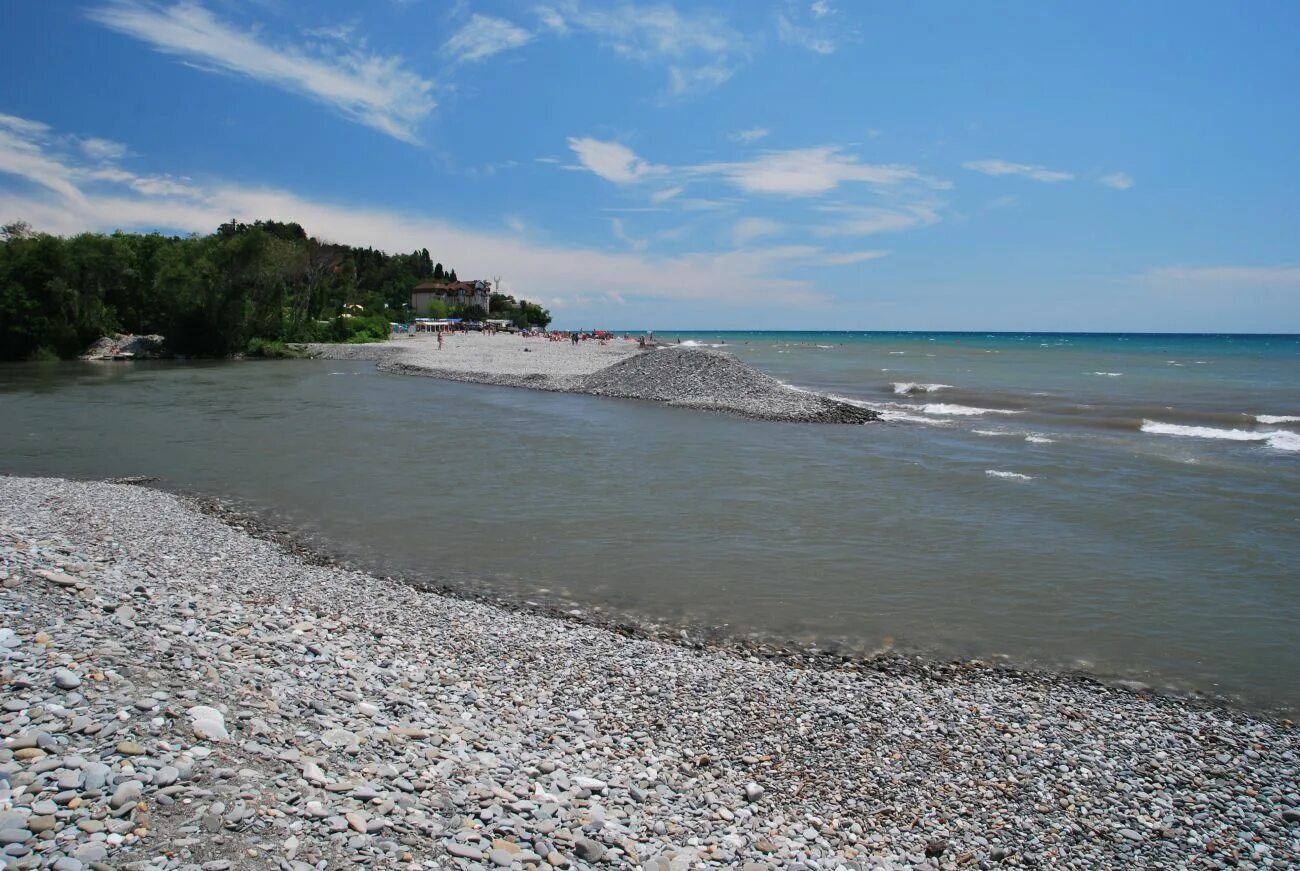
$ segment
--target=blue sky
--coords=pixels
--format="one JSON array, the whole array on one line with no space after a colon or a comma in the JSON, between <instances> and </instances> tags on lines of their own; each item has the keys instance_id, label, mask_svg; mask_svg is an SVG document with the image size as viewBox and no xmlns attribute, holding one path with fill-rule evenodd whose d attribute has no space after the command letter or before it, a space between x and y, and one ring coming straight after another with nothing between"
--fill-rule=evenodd
<instances>
[{"instance_id":1,"label":"blue sky","mask_svg":"<svg viewBox=\"0 0 1300 871\"><path fill-rule=\"evenodd\" d=\"M207 233L228 218L297 220L319 237L402 252L424 247L463 277L498 277L511 292L551 306L557 325L625 328L1028 329L1300 332L1300 5L1291 2L897 3L818 0L719 3L511 2L208 0L197 2L11 0L4 5L0 103L0 223L20 219L53 233L122 228Z\"/></svg>"}]
</instances>

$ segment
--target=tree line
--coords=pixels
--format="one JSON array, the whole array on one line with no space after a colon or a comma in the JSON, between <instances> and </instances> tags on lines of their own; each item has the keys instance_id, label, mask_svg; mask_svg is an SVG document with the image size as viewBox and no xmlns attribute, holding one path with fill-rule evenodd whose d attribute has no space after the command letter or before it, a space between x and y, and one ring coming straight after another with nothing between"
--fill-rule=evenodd
<instances>
[{"instance_id":1,"label":"tree line","mask_svg":"<svg viewBox=\"0 0 1300 871\"><path fill-rule=\"evenodd\" d=\"M0 360L73 358L99 337L121 332L164 335L168 353L189 356L222 357L279 347L283 343L315 341L372 341L388 338L391 322L409 320L410 289L422 281L455 281L455 271L434 263L427 248L404 255L319 240L294 222L258 221L248 224L230 220L210 235L170 236L154 233L82 234L66 237L34 232L22 222L0 228ZM537 305L494 293L490 314L523 326L546 326L550 313ZM442 316L481 317L490 313L443 307Z\"/></svg>"}]
</instances>

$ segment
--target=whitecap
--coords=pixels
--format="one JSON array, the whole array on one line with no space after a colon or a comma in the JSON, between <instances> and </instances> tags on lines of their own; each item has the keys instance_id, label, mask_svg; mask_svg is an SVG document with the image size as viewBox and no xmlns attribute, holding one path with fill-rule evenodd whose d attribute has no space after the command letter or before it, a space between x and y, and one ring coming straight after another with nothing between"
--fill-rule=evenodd
<instances>
[{"instance_id":1,"label":"whitecap","mask_svg":"<svg viewBox=\"0 0 1300 871\"><path fill-rule=\"evenodd\" d=\"M1015 480L1022 480L1026 481L1033 480L1033 476L1013 472L998 470L991 470L985 470L986 476Z\"/></svg>"},{"instance_id":2,"label":"whitecap","mask_svg":"<svg viewBox=\"0 0 1300 871\"><path fill-rule=\"evenodd\" d=\"M889 354L892 355L903 355L907 352L903 351L890 351Z\"/></svg>"},{"instance_id":3,"label":"whitecap","mask_svg":"<svg viewBox=\"0 0 1300 871\"><path fill-rule=\"evenodd\" d=\"M1222 440L1241 441L1262 441L1272 448L1285 451L1300 451L1300 435L1283 430L1267 431L1257 431L1171 424L1148 420L1144 420L1140 428L1143 433Z\"/></svg>"},{"instance_id":4,"label":"whitecap","mask_svg":"<svg viewBox=\"0 0 1300 871\"><path fill-rule=\"evenodd\" d=\"M1255 415L1255 420L1260 423L1269 424L1280 424L1300 422L1300 416L1272 415Z\"/></svg>"},{"instance_id":5,"label":"whitecap","mask_svg":"<svg viewBox=\"0 0 1300 871\"><path fill-rule=\"evenodd\" d=\"M924 414L937 415L966 416L978 416L986 414L1019 414L1024 412L1017 410L993 409L975 407L953 404L932 403L921 406L910 406L921 410Z\"/></svg>"},{"instance_id":6,"label":"whitecap","mask_svg":"<svg viewBox=\"0 0 1300 871\"><path fill-rule=\"evenodd\" d=\"M1091 373L1096 376L1117 377L1124 375L1119 372L1113 372L1095 371Z\"/></svg>"},{"instance_id":7,"label":"whitecap","mask_svg":"<svg viewBox=\"0 0 1300 871\"><path fill-rule=\"evenodd\" d=\"M826 394L827 398L874 411L879 414L882 420L889 422L901 422L920 423L932 426L948 426L952 422L944 420L937 420L912 414L902 409L915 407L896 403L889 403L869 402L833 394ZM813 392L787 384L792 389L802 392Z\"/></svg>"},{"instance_id":8,"label":"whitecap","mask_svg":"<svg viewBox=\"0 0 1300 871\"><path fill-rule=\"evenodd\" d=\"M924 392L928 393L937 391L943 389L951 389L951 385L936 383L896 382L892 384L893 392L897 395L905 395L917 392Z\"/></svg>"},{"instance_id":9,"label":"whitecap","mask_svg":"<svg viewBox=\"0 0 1300 871\"><path fill-rule=\"evenodd\" d=\"M1050 438L1039 434L1030 433L1025 436L1025 441L1030 443L1043 444L1050 444L1055 443L1055 439Z\"/></svg>"},{"instance_id":10,"label":"whitecap","mask_svg":"<svg viewBox=\"0 0 1300 871\"><path fill-rule=\"evenodd\" d=\"M971 432L977 435L991 437L1014 435L1016 433L1000 430L994 430L972 429Z\"/></svg>"}]
</instances>

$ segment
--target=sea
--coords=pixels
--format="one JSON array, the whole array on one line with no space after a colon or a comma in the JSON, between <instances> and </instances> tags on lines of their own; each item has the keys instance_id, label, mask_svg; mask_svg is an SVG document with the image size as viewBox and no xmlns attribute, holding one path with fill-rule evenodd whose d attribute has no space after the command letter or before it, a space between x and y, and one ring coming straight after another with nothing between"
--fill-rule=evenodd
<instances>
[{"instance_id":1,"label":"sea","mask_svg":"<svg viewBox=\"0 0 1300 871\"><path fill-rule=\"evenodd\" d=\"M659 342L721 348L796 388L825 392L880 411L882 423L858 426L765 423L647 403L379 374L370 363L326 361L9 364L0 369L0 472L77 477L153 475L168 489L216 495L368 569L659 628L776 641L860 656L884 652L1083 673L1280 713L1300 708L1300 336L1034 333L659 332Z\"/></svg>"}]
</instances>

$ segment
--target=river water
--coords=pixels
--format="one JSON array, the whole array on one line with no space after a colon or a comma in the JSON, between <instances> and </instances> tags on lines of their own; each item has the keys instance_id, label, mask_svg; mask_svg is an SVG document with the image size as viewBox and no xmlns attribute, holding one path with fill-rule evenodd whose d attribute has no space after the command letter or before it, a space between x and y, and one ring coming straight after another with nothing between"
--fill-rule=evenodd
<instances>
[{"instance_id":1,"label":"river water","mask_svg":"<svg viewBox=\"0 0 1300 871\"><path fill-rule=\"evenodd\" d=\"M370 363L326 361L9 365L0 370L0 472L88 477L157 474L168 487L219 494L371 567L671 624L699 624L813 644L981 657L1130 678L1288 711L1300 710L1300 571L1300 337L681 333L667 339L719 345L795 386L822 390L879 408L889 423L854 427L762 423L651 404L379 374Z\"/></svg>"}]
</instances>

